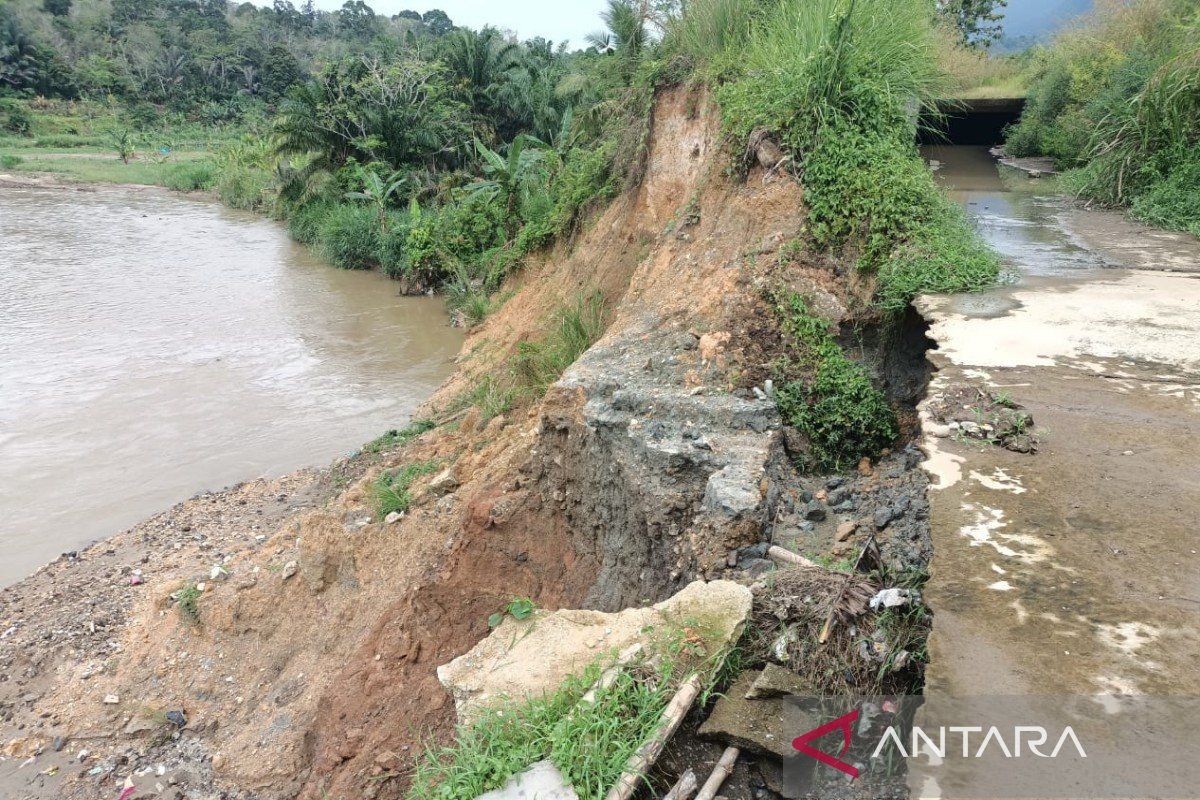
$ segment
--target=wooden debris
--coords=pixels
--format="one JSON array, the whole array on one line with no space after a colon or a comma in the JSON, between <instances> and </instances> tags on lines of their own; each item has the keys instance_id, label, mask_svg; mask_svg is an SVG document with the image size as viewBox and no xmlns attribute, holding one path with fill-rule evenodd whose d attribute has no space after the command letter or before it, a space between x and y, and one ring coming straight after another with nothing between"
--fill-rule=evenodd
<instances>
[{"instance_id":1,"label":"wooden debris","mask_svg":"<svg viewBox=\"0 0 1200 800\"><path fill-rule=\"evenodd\" d=\"M677 729L698 695L700 690L700 674L693 674L680 687L661 715L659 728L638 749L629 759L621 776L605 796L605 800L629 800L644 780L645 774L658 758L670 738Z\"/></svg>"},{"instance_id":2,"label":"wooden debris","mask_svg":"<svg viewBox=\"0 0 1200 800\"><path fill-rule=\"evenodd\" d=\"M663 796L662 800L689 800L695 793L698 787L698 780L694 771L688 768L669 791Z\"/></svg>"},{"instance_id":3,"label":"wooden debris","mask_svg":"<svg viewBox=\"0 0 1200 800\"><path fill-rule=\"evenodd\" d=\"M598 693L611 687L622 669L627 664L642 651L642 643L635 643L619 654L615 663L604 671L596 682L580 700L579 705L586 704L590 705L594 704Z\"/></svg>"},{"instance_id":4,"label":"wooden debris","mask_svg":"<svg viewBox=\"0 0 1200 800\"><path fill-rule=\"evenodd\" d=\"M852 570L847 575L830 609L818 638L820 644L826 643L830 637L835 623L839 615L855 616L852 610L848 612L847 607L856 607L859 603L861 587L852 588L852 583L860 572L877 567L880 561L880 555L873 531L864 544Z\"/></svg>"},{"instance_id":5,"label":"wooden debris","mask_svg":"<svg viewBox=\"0 0 1200 800\"><path fill-rule=\"evenodd\" d=\"M768 556L774 560L781 563L805 566L815 568L822 568L819 564L795 553L773 544L767 551Z\"/></svg>"},{"instance_id":6,"label":"wooden debris","mask_svg":"<svg viewBox=\"0 0 1200 800\"><path fill-rule=\"evenodd\" d=\"M695 800L713 800L724 782L732 772L740 752L737 747L728 747L724 752L704 785L696 796Z\"/></svg>"}]
</instances>

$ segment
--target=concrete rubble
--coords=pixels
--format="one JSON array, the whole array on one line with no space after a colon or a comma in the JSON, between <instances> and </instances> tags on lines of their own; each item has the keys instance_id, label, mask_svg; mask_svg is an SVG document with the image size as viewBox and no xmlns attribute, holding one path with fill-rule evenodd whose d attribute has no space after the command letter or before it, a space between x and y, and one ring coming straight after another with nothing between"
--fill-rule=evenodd
<instances>
[{"instance_id":1,"label":"concrete rubble","mask_svg":"<svg viewBox=\"0 0 1200 800\"><path fill-rule=\"evenodd\" d=\"M711 582L695 581L666 601L652 606L611 613L583 610L565 610L535 613L523 621L508 617L490 635L465 654L438 668L437 677L453 696L460 721L467 720L492 703L502 698L522 699L555 690L569 675L576 674L598 659L654 637L654 631L671 625L696 624L702 629L710 652L737 638L751 609L751 590L731 581L720 580Z\"/></svg>"}]
</instances>

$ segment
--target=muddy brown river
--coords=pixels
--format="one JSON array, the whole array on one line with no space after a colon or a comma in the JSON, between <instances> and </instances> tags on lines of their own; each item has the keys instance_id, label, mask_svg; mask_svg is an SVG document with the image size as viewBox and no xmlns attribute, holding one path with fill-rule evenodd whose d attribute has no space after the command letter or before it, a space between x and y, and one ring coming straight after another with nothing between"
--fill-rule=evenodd
<instances>
[{"instance_id":1,"label":"muddy brown river","mask_svg":"<svg viewBox=\"0 0 1200 800\"><path fill-rule=\"evenodd\" d=\"M269 220L159 191L0 188L0 587L14 582L57 555L118 531L201 490L327 462L392 427L400 426L450 371L462 337L448 325L440 299L398 297L393 284L378 274L336 270L289 240L283 228Z\"/></svg>"}]
</instances>

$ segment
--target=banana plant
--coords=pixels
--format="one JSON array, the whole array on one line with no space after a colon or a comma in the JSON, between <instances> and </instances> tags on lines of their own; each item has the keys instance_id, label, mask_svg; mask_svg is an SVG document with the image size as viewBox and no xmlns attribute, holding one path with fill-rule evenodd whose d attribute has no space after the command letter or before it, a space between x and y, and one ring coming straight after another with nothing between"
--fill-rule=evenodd
<instances>
[{"instance_id":1,"label":"banana plant","mask_svg":"<svg viewBox=\"0 0 1200 800\"><path fill-rule=\"evenodd\" d=\"M362 176L363 184L362 190L347 192L344 196L348 199L361 200L371 203L376 207L379 218L381 229L387 233L387 212L392 199L410 180L410 176L403 174L399 171L393 172L388 178L383 178L374 171L365 171Z\"/></svg>"},{"instance_id":2,"label":"banana plant","mask_svg":"<svg viewBox=\"0 0 1200 800\"><path fill-rule=\"evenodd\" d=\"M475 138L474 144L481 161L486 180L476 182L467 187L470 193L491 198L499 197L504 200L509 219L513 218L518 200L530 180L540 175L541 165L545 158L546 145L534 137L524 134L517 136L509 147L507 159Z\"/></svg>"},{"instance_id":3,"label":"banana plant","mask_svg":"<svg viewBox=\"0 0 1200 800\"><path fill-rule=\"evenodd\" d=\"M135 148L133 136L128 129L124 129L115 133L113 137L112 143L118 157L124 164L128 164L135 155Z\"/></svg>"}]
</instances>

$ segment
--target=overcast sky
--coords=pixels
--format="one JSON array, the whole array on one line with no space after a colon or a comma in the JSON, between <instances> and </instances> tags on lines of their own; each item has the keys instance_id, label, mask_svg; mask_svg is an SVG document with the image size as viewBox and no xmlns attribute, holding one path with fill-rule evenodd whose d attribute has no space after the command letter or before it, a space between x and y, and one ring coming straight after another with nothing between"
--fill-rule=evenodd
<instances>
[{"instance_id":1,"label":"overcast sky","mask_svg":"<svg viewBox=\"0 0 1200 800\"><path fill-rule=\"evenodd\" d=\"M440 0L436 2L424 2L420 0L365 0L376 12L390 16L402 10L409 9L422 12L435 8L444 10L455 23L477 28L487 24L515 31L523 39L542 36L557 43L566 40L580 47L586 34L603 28L599 14L606 0ZM344 0L316 0L316 5L323 10L336 10L343 5Z\"/></svg>"},{"instance_id":2,"label":"overcast sky","mask_svg":"<svg viewBox=\"0 0 1200 800\"><path fill-rule=\"evenodd\" d=\"M585 34L602 29L599 14L607 0L439 0L432 2L417 0L366 0L375 11L389 16L406 9L422 12L435 8L443 9L455 23L477 28L488 24L516 32L521 39L542 36L557 43L566 39L576 46L582 46ZM1044 34L1091 6L1091 0L1008 0L1012 35ZM326 10L337 10L345 0L316 0L316 6ZM267 5L271 0L258 0L259 4ZM302 0L293 0L298 7Z\"/></svg>"}]
</instances>

